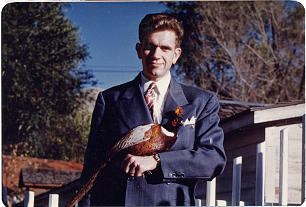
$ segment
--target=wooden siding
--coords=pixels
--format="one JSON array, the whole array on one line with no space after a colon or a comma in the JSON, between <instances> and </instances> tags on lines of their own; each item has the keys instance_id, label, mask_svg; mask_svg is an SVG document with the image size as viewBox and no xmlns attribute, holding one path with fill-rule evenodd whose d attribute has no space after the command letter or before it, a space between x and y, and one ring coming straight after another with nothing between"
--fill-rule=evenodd
<instances>
[{"instance_id":1,"label":"wooden siding","mask_svg":"<svg viewBox=\"0 0 306 207\"><path fill-rule=\"evenodd\" d=\"M224 143L224 147L226 152L227 158L227 162L226 166L222 175L216 178L216 200L226 200L227 204L231 204L232 194L232 187L233 165L233 159L239 156L242 156L242 167L241 190L241 201L245 201L245 205L255 205L255 195L256 173L256 156L257 144L264 140L265 132L263 128L252 129L236 131L235 133L227 134ZM203 190L207 188L205 182L200 182L197 187L197 189L202 189L197 191L197 197L205 200L206 194Z\"/></svg>"},{"instance_id":2,"label":"wooden siding","mask_svg":"<svg viewBox=\"0 0 306 207\"><path fill-rule=\"evenodd\" d=\"M288 162L288 204L301 204L302 176L302 124L294 124L290 125L275 127L270 127L266 128L266 178L265 189L266 187L265 199L267 203L278 203L279 201L278 192L279 194L279 172L280 160L279 156L280 152L280 142L279 138L280 130L287 128L289 132L288 155L289 153Z\"/></svg>"},{"instance_id":3,"label":"wooden siding","mask_svg":"<svg viewBox=\"0 0 306 207\"><path fill-rule=\"evenodd\" d=\"M265 164L266 169L265 172L265 203L279 203L279 188L280 136L280 130L288 127L289 135L289 147L288 151L289 155L288 188L288 204L301 204L302 200L302 194L301 196L302 186L302 123L288 125L255 128L249 128L245 130L236 131L235 133L227 134L224 145L228 160L223 174L216 179L216 200L226 200L228 204L231 202L233 163L233 159L239 156L242 156L242 169L241 192L241 201L245 201L245 205L255 205L256 170L256 154L257 144L265 141L265 155L266 159ZM201 192L197 197L204 199L206 195L205 192ZM205 189L205 183L200 183L198 188Z\"/></svg>"}]
</instances>

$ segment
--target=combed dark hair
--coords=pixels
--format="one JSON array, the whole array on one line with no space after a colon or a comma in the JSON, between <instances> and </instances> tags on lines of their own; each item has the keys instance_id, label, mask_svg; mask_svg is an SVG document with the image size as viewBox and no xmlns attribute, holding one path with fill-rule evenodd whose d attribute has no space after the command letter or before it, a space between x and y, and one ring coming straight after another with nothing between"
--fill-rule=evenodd
<instances>
[{"instance_id":1,"label":"combed dark hair","mask_svg":"<svg viewBox=\"0 0 306 207\"><path fill-rule=\"evenodd\" d=\"M146 37L152 33L159 30L172 30L176 35L176 47L180 47L184 33L184 30L182 24L174 17L168 14L164 13L158 13L154 14L149 14L145 16L142 20L139 25L139 38L140 42L143 42L144 38Z\"/></svg>"}]
</instances>

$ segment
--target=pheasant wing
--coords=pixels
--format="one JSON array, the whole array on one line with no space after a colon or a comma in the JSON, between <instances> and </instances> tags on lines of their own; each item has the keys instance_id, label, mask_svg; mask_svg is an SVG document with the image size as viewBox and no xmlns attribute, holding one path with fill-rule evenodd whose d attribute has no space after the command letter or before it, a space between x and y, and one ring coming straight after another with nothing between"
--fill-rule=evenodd
<instances>
[{"instance_id":1,"label":"pheasant wing","mask_svg":"<svg viewBox=\"0 0 306 207\"><path fill-rule=\"evenodd\" d=\"M112 149L111 151L114 153L118 152L129 147L139 144L139 143L147 141L151 139L152 132L151 127L156 124L150 123L152 124L141 125L136 127L131 130L121 139L120 139Z\"/></svg>"}]
</instances>

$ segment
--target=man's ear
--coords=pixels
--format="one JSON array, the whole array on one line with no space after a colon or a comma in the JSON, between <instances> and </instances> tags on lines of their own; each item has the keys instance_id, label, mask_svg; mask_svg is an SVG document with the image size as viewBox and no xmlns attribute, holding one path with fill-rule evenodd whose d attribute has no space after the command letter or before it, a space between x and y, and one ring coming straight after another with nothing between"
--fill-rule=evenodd
<instances>
[{"instance_id":1,"label":"man's ear","mask_svg":"<svg viewBox=\"0 0 306 207\"><path fill-rule=\"evenodd\" d=\"M180 56L182 51L181 48L175 48L173 62L172 60L172 64L175 64Z\"/></svg>"},{"instance_id":2,"label":"man's ear","mask_svg":"<svg viewBox=\"0 0 306 207\"><path fill-rule=\"evenodd\" d=\"M136 45L136 49L138 56L139 59L143 58L142 57L141 52L142 44L141 43L137 43Z\"/></svg>"}]
</instances>

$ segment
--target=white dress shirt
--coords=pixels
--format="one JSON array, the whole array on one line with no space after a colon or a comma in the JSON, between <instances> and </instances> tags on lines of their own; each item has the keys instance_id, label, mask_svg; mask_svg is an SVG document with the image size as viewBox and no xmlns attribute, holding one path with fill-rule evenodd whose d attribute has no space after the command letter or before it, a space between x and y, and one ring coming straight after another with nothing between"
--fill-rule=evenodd
<instances>
[{"instance_id":1,"label":"white dress shirt","mask_svg":"<svg viewBox=\"0 0 306 207\"><path fill-rule=\"evenodd\" d=\"M170 70L162 79L156 82L155 82L157 87L155 88L154 93L156 98L155 98L153 110L153 117L154 123L156 123L160 124L162 120L162 114L164 106L165 98L167 94L169 85L171 80L171 77ZM155 81L153 81L148 80L141 72L141 81L140 85L143 89L145 95L151 83Z\"/></svg>"}]
</instances>

